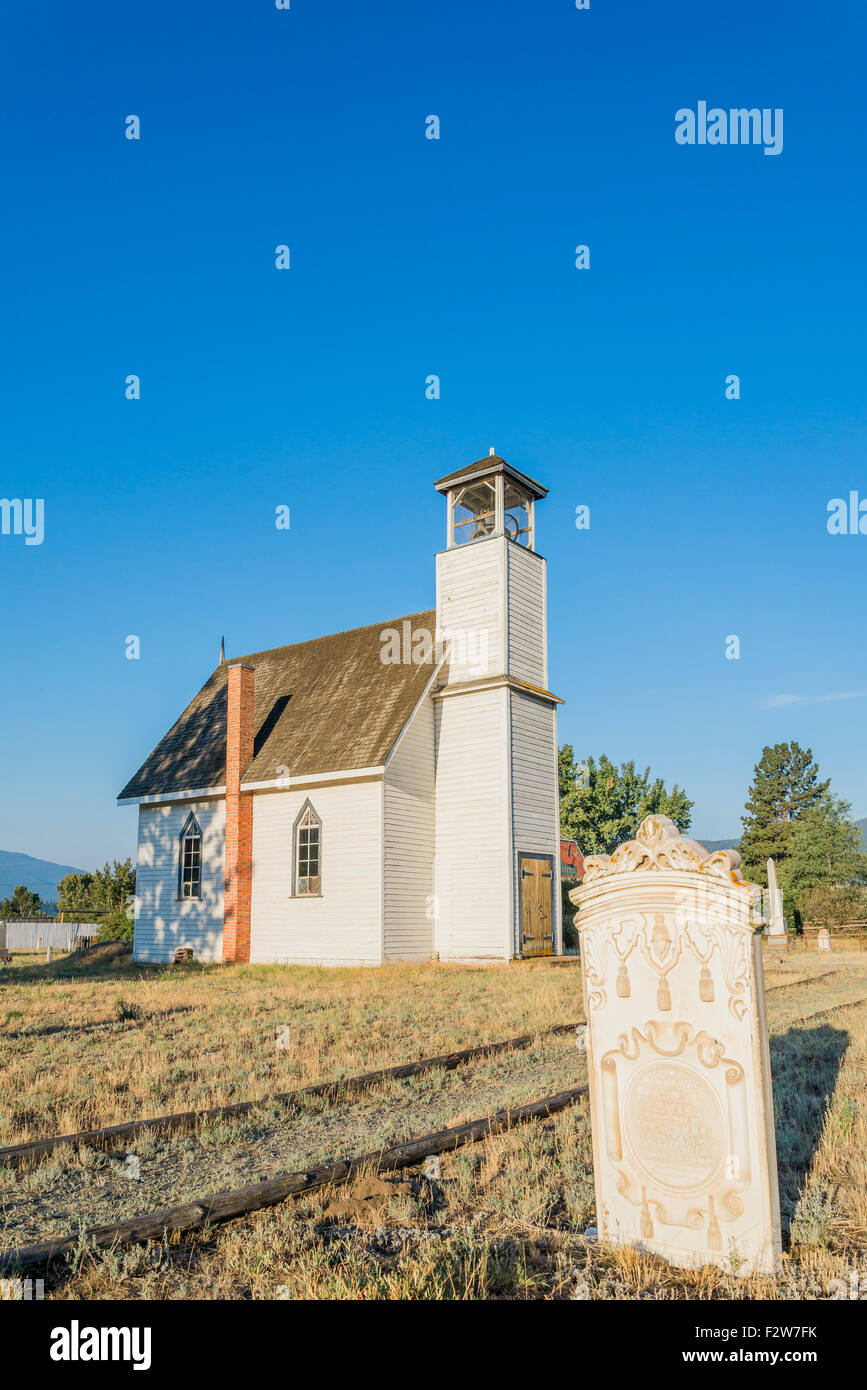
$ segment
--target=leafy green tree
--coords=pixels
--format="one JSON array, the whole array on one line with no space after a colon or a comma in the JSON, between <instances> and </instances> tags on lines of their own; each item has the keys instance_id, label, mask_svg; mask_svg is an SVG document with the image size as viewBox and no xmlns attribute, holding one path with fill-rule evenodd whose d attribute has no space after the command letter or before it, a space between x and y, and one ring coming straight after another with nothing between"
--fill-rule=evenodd
<instances>
[{"instance_id":1,"label":"leafy green tree","mask_svg":"<svg viewBox=\"0 0 867 1390\"><path fill-rule=\"evenodd\" d=\"M41 913L43 909L42 901L38 893L28 890L26 885L17 885L14 890L12 896L4 898L0 904L0 918L25 917L31 917Z\"/></svg>"},{"instance_id":2,"label":"leafy green tree","mask_svg":"<svg viewBox=\"0 0 867 1390\"><path fill-rule=\"evenodd\" d=\"M95 903L91 901L93 880L93 875L89 873L69 873L57 884L57 898L58 910L67 913L93 907Z\"/></svg>"},{"instance_id":3,"label":"leafy green tree","mask_svg":"<svg viewBox=\"0 0 867 1390\"><path fill-rule=\"evenodd\" d=\"M558 766L560 801L560 832L563 837L577 840L582 853L611 853L620 843L633 837L645 815L662 814L670 817L682 832L689 830L693 803L677 785L668 792L661 778L651 779L650 768L638 773L632 761L622 763L619 768L603 754L597 760L590 756L580 765L576 764L572 746L568 744L559 749Z\"/></svg>"},{"instance_id":4,"label":"leafy green tree","mask_svg":"<svg viewBox=\"0 0 867 1390\"><path fill-rule=\"evenodd\" d=\"M779 867L789 853L795 824L824 798L828 792L829 780L820 781L818 768L810 749L802 749L797 742L766 746L755 768L742 822L744 829L739 845L745 878L767 886L767 858L773 858Z\"/></svg>"},{"instance_id":5,"label":"leafy green tree","mask_svg":"<svg viewBox=\"0 0 867 1390\"><path fill-rule=\"evenodd\" d=\"M116 860L93 872L67 874L57 886L58 896L58 910L83 914L96 910L122 911L128 899L135 891L135 872L128 857L123 863Z\"/></svg>"},{"instance_id":6,"label":"leafy green tree","mask_svg":"<svg viewBox=\"0 0 867 1390\"><path fill-rule=\"evenodd\" d=\"M123 909L128 899L135 892L135 871L132 867L130 857L121 863L115 859L110 867L107 861L102 871L96 870L95 877L99 885L100 906L115 910Z\"/></svg>"},{"instance_id":7,"label":"leafy green tree","mask_svg":"<svg viewBox=\"0 0 867 1390\"><path fill-rule=\"evenodd\" d=\"M788 842L786 856L780 865L778 873L781 889L801 919L816 920L833 916L837 920L858 916L858 903L863 885L867 884L867 854L863 851L860 827L852 821L850 804L828 793L794 822Z\"/></svg>"}]
</instances>

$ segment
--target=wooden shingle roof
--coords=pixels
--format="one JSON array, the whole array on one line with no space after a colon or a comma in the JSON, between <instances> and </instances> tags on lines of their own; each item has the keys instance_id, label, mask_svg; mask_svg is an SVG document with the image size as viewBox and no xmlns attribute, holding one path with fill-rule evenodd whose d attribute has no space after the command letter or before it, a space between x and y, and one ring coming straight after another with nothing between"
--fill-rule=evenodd
<instances>
[{"instance_id":1,"label":"wooden shingle roof","mask_svg":"<svg viewBox=\"0 0 867 1390\"><path fill-rule=\"evenodd\" d=\"M511 465L500 456L489 455L449 474L437 480L434 485L439 492L443 493L463 482L471 481L475 478L502 472L510 476L527 488L536 498L541 499L548 495L547 490L538 482Z\"/></svg>"},{"instance_id":2,"label":"wooden shingle roof","mask_svg":"<svg viewBox=\"0 0 867 1390\"><path fill-rule=\"evenodd\" d=\"M382 634L387 628L401 631L404 622L435 634L435 611L430 611L231 659L254 666L254 757L241 780L246 783L380 766L395 743L434 671L432 664L384 664ZM224 786L225 780L227 664L221 663L119 795L119 800Z\"/></svg>"}]
</instances>

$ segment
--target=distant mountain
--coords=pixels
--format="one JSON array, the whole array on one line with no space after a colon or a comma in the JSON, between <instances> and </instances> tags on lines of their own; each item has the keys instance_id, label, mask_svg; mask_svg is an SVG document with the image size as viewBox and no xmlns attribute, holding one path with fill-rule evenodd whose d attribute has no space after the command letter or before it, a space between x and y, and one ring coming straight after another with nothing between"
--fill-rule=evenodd
<instances>
[{"instance_id":1,"label":"distant mountain","mask_svg":"<svg viewBox=\"0 0 867 1390\"><path fill-rule=\"evenodd\" d=\"M18 884L24 884L29 890L37 892L46 902L56 900L58 883L66 874L83 872L72 866L59 864L20 853L0 851L0 899L10 896Z\"/></svg>"},{"instance_id":2,"label":"distant mountain","mask_svg":"<svg viewBox=\"0 0 867 1390\"><path fill-rule=\"evenodd\" d=\"M706 840L699 836L690 836L696 839L710 851L714 851L720 849L727 849L732 847L740 837L740 833L731 838L716 840ZM860 828L865 850L867 850L867 816L854 823Z\"/></svg>"},{"instance_id":3,"label":"distant mountain","mask_svg":"<svg viewBox=\"0 0 867 1390\"><path fill-rule=\"evenodd\" d=\"M711 852L718 850L732 848L740 837L739 833L730 838L711 840L694 835L690 832L689 837L695 839Z\"/></svg>"}]
</instances>

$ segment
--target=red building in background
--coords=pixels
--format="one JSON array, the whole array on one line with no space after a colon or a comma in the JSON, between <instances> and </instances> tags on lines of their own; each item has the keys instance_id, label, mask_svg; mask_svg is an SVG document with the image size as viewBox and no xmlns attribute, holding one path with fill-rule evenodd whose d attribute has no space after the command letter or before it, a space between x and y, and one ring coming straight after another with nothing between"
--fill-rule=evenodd
<instances>
[{"instance_id":1,"label":"red building in background","mask_svg":"<svg viewBox=\"0 0 867 1390\"><path fill-rule=\"evenodd\" d=\"M584 872L584 860L576 840L560 838L560 853L561 879L582 879Z\"/></svg>"}]
</instances>

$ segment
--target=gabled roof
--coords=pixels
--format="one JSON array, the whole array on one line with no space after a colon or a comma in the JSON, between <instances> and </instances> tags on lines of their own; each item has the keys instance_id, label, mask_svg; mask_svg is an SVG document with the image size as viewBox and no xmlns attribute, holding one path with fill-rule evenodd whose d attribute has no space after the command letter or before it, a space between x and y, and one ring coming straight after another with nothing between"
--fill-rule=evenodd
<instances>
[{"instance_id":1,"label":"gabled roof","mask_svg":"<svg viewBox=\"0 0 867 1390\"><path fill-rule=\"evenodd\" d=\"M435 666L429 663L382 663L383 631L396 628L402 634L404 622L435 634L436 614L433 610L232 659L254 666L254 756L242 779L244 783L271 781L279 777L338 772L382 765L430 680ZM221 663L119 795L120 800L223 786L225 781L227 664Z\"/></svg>"},{"instance_id":2,"label":"gabled roof","mask_svg":"<svg viewBox=\"0 0 867 1390\"><path fill-rule=\"evenodd\" d=\"M547 490L539 483L508 463L501 456L489 455L436 481L434 487L443 494L458 484L485 475L491 475L502 472L524 485L536 498L541 499L547 496Z\"/></svg>"}]
</instances>

